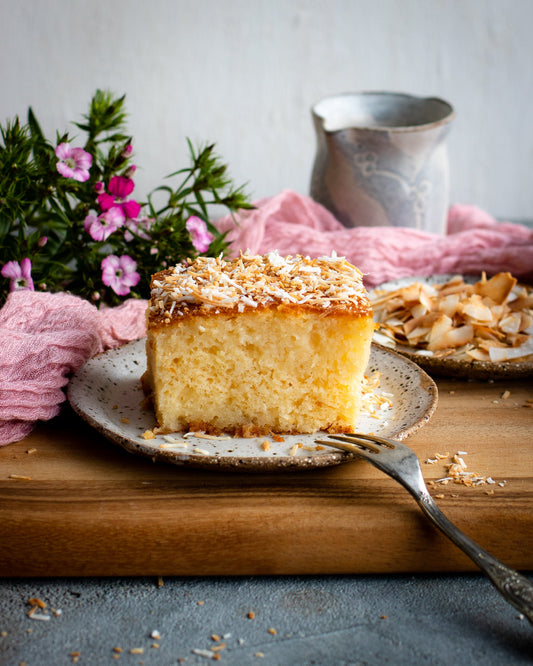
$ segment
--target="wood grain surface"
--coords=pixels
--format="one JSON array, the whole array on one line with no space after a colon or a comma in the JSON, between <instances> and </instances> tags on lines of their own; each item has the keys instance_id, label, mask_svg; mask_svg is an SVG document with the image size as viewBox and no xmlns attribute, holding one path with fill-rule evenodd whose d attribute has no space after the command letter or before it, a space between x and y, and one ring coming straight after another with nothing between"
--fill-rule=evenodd
<instances>
[{"instance_id":1,"label":"wood grain surface","mask_svg":"<svg viewBox=\"0 0 533 666\"><path fill-rule=\"evenodd\" d=\"M268 474L251 474L192 470L148 461L128 453L96 433L65 406L59 418L38 426L26 440L0 448L0 577L65 576L331 574L468 571L477 569L468 558L426 521L413 499L402 487L362 460L326 469ZM445 514L478 543L508 564L522 570L533 570L533 434L532 383L527 380L480 382L439 380L439 405L430 422L405 442L418 453L427 482L446 476L444 463L424 463L437 454L463 452L469 471L494 478L496 484L471 487L455 484L429 486Z\"/></svg>"}]
</instances>

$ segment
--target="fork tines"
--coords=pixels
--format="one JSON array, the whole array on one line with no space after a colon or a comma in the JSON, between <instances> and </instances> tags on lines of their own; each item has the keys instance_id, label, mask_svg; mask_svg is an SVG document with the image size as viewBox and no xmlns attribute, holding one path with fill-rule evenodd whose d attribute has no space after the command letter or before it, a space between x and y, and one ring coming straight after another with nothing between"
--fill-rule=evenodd
<instances>
[{"instance_id":1,"label":"fork tines","mask_svg":"<svg viewBox=\"0 0 533 666\"><path fill-rule=\"evenodd\" d=\"M350 433L348 434L328 435L327 438L335 441L348 443L373 453L378 453L383 446L389 449L396 449L396 445L393 441L385 439L375 435L367 435L363 433ZM321 443L327 443L326 439Z\"/></svg>"}]
</instances>

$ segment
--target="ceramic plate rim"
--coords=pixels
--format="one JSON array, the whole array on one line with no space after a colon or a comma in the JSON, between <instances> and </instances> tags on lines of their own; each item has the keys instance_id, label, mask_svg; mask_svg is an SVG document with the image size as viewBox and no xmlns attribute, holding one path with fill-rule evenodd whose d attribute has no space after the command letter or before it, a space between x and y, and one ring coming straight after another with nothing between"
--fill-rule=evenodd
<instances>
[{"instance_id":1,"label":"ceramic plate rim","mask_svg":"<svg viewBox=\"0 0 533 666\"><path fill-rule=\"evenodd\" d=\"M431 357L412 351L409 347L401 345L391 346L383 345L417 364L429 373L434 373L440 376L450 376L458 378L479 379L518 379L533 376L533 360L525 361L507 361L498 362L457 359L448 357L444 358ZM442 284L453 277L460 276L466 283L473 283L481 279L481 274L448 273L450 274L436 274L428 276L408 276L384 282L368 290L371 298L374 292L384 289L389 290L402 287L418 281L429 284ZM376 340L382 340L378 336Z\"/></svg>"},{"instance_id":2,"label":"ceramic plate rim","mask_svg":"<svg viewBox=\"0 0 533 666\"><path fill-rule=\"evenodd\" d=\"M102 381L113 383L112 376L106 377L106 363L112 365L114 360L137 363L138 356L145 362L144 349L145 337L114 349L108 350L88 360L72 377L67 388L67 398L73 410L84 421L113 443L117 444L131 453L159 462L205 469L217 469L227 471L265 472L292 471L333 466L354 459L354 455L340 451L294 456L267 454L251 457L240 455L198 455L157 448L139 435L133 437L126 432L129 427L121 423L122 405L117 404L111 415L111 426L98 412L94 413L90 401L97 401L94 379L100 372ZM423 369L405 357L373 342L371 359L386 359L413 381L417 381L415 398L423 403L415 417L405 416L410 419L407 425L393 432L397 441L407 438L428 422L436 410L438 399L438 390L434 381ZM145 367L139 364L136 395L124 394L124 401L137 397L139 407L143 397L139 379ZM324 433L315 433L314 435L286 436L290 445L290 438L300 439L311 438L315 439ZM152 410L147 410L147 417L151 418L149 427L156 425ZM232 442L236 444L253 441L233 438ZM89 399L83 397L83 390L88 391ZM387 368L380 369L386 376ZM203 443L196 442L198 449Z\"/></svg>"}]
</instances>

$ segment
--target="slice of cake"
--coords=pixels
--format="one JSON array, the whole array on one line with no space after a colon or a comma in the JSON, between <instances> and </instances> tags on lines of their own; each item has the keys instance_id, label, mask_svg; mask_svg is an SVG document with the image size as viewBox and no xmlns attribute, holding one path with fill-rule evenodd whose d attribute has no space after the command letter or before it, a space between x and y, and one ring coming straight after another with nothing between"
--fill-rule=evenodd
<instances>
[{"instance_id":1,"label":"slice of cake","mask_svg":"<svg viewBox=\"0 0 533 666\"><path fill-rule=\"evenodd\" d=\"M332 432L346 432L354 429L360 411L362 378L368 361L374 326L371 306L359 270L337 255L312 259L300 256L284 257L275 252L263 256L242 255L234 260L201 257L153 275L151 286L151 298L147 311L147 371L143 379L145 390L151 394L160 432L191 430L219 434L223 432L246 437L269 433L311 433L322 429Z\"/></svg>"}]
</instances>

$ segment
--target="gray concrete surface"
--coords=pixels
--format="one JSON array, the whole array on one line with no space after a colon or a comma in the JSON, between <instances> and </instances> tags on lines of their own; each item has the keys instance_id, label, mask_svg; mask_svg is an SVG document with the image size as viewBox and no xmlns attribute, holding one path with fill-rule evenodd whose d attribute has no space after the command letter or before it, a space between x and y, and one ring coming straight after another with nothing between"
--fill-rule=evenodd
<instances>
[{"instance_id":1,"label":"gray concrete surface","mask_svg":"<svg viewBox=\"0 0 533 666\"><path fill-rule=\"evenodd\" d=\"M483 575L407 576L379 576L203 578L163 578L162 582L152 578L0 580L0 665L5 666L42 666L120 664L140 666L193 666L212 663L217 655L219 664L296 665L370 665L379 664L432 665L466 663L505 666L533 663L533 627L502 599ZM27 616L29 599L36 596L48 605L37 613L51 619L45 620Z\"/></svg>"}]
</instances>

